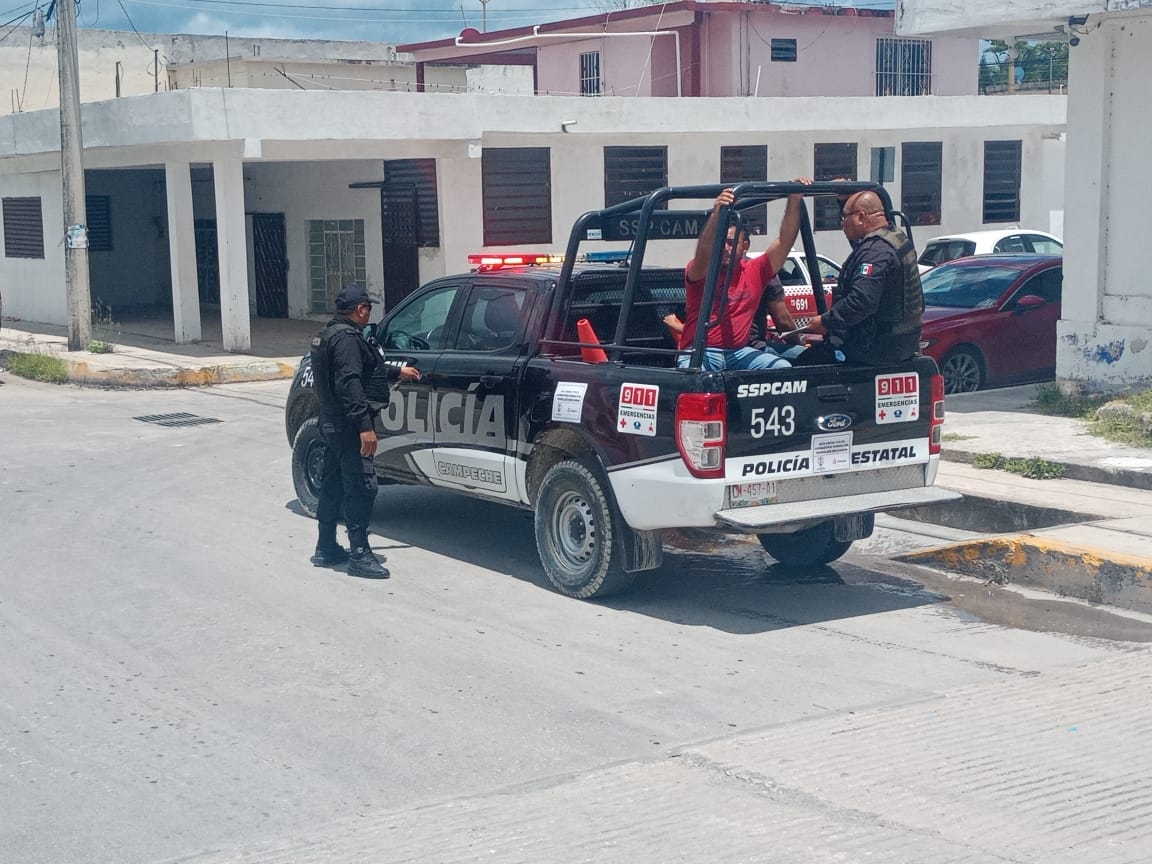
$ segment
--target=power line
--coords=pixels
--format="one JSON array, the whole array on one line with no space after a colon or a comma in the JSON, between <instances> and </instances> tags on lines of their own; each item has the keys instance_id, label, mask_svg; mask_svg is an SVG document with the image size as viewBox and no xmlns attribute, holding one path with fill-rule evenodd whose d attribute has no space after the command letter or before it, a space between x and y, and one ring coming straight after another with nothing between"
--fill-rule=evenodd
<instances>
[{"instance_id":1,"label":"power line","mask_svg":"<svg viewBox=\"0 0 1152 864\"><path fill-rule=\"evenodd\" d=\"M318 4L271 2L271 0L185 0L185 2L199 5L236 6L290 9L366 12L375 12L393 14L421 13L454 16L459 13L458 7L446 9L430 9L426 7L417 7L411 8L356 6L335 4ZM531 13L535 16L552 12L589 11L587 6L574 6L572 7L549 7L536 9L522 8L514 10L521 17L525 17L525 13ZM145 5L164 6L180 6L176 3L152 2ZM129 2L141 2L141 0L129 0Z\"/></svg>"}]
</instances>

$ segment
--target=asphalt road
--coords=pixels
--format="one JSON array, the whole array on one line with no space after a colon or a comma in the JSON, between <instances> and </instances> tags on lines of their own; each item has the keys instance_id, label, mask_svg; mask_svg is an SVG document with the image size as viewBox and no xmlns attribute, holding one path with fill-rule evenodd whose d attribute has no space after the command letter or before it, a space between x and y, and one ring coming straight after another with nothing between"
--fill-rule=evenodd
<instances>
[{"instance_id":1,"label":"asphalt road","mask_svg":"<svg viewBox=\"0 0 1152 864\"><path fill-rule=\"evenodd\" d=\"M529 514L432 490L384 488L373 521L375 546L388 553L391 581L362 581L308 564L316 526L296 509L281 415L287 381L182 391L114 392L34 384L0 373L0 861L13 864L101 864L227 859L293 838L467 799L512 806L515 791L544 789L626 765L660 765L683 749L867 712L911 707L957 689L1010 685L1131 654L1132 643L988 620L906 579L907 573L869 556L801 575L777 572L755 545L685 539L629 596L600 604L575 602L548 590L536 560ZM219 421L168 429L137 418L180 412Z\"/></svg>"}]
</instances>

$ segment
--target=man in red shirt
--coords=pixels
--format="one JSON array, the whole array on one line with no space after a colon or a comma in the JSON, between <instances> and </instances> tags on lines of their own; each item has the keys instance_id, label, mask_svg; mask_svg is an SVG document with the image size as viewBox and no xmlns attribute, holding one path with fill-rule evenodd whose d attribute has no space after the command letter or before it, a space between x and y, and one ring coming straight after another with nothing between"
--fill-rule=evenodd
<instances>
[{"instance_id":1,"label":"man in red shirt","mask_svg":"<svg viewBox=\"0 0 1152 864\"><path fill-rule=\"evenodd\" d=\"M785 368L791 365L789 361L771 351L762 351L748 345L750 331L765 288L787 258L799 232L802 195L789 195L778 237L771 242L764 254L754 259L745 258L749 237L734 226L728 229L725 254L725 262L732 257L732 244L736 244L735 257L737 270L732 279L725 305L722 291L717 291L712 314L704 318L718 317L717 324L708 331L705 356L701 367L707 370ZM700 319L703 289L721 207L732 204L734 198L731 189L726 189L718 195L704 228L699 236L694 256L685 270L686 294L685 319L679 342L681 351L690 351ZM719 284L723 286L729 282L726 268L720 272ZM687 367L690 357L683 353L678 360L678 366ZM808 185L812 180L798 177L796 182Z\"/></svg>"}]
</instances>

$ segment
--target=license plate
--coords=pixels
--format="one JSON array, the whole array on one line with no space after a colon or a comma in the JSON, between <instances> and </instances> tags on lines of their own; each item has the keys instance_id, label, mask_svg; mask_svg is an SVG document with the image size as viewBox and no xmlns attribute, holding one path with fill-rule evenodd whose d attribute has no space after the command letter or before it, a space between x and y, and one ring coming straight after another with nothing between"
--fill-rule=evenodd
<instances>
[{"instance_id":1,"label":"license plate","mask_svg":"<svg viewBox=\"0 0 1152 864\"><path fill-rule=\"evenodd\" d=\"M730 508L735 508L767 505L777 503L777 490L775 481L763 481L744 484L735 484L727 486L728 494L728 503Z\"/></svg>"}]
</instances>

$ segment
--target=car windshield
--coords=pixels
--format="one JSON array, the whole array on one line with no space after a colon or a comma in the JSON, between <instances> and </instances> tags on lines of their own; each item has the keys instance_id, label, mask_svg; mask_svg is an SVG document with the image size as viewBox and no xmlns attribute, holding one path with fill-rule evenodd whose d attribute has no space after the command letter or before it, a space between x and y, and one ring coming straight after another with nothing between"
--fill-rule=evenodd
<instances>
[{"instance_id":1,"label":"car windshield","mask_svg":"<svg viewBox=\"0 0 1152 864\"><path fill-rule=\"evenodd\" d=\"M975 242L957 239L959 240L937 241L929 242L919 259L919 263L928 266L935 266L962 257L972 255L975 251Z\"/></svg>"},{"instance_id":2,"label":"car windshield","mask_svg":"<svg viewBox=\"0 0 1152 864\"><path fill-rule=\"evenodd\" d=\"M956 308L987 308L993 306L1006 290L1020 275L1019 269L1003 266L988 265L984 266L960 266L938 267L921 276L925 305Z\"/></svg>"}]
</instances>

